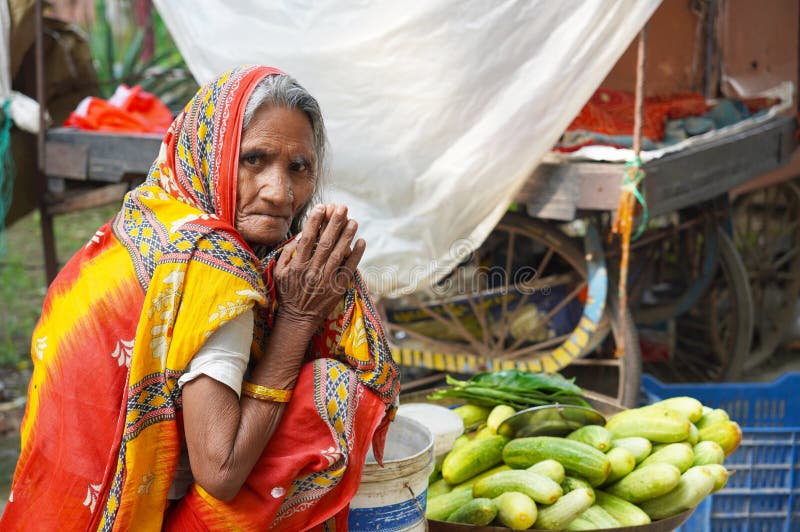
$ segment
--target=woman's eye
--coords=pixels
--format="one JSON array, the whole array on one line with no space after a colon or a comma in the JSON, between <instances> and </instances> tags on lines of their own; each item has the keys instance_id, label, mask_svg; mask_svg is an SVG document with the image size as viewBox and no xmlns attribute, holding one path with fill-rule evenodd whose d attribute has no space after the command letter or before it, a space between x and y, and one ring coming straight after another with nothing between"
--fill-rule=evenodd
<instances>
[{"instance_id":1,"label":"woman's eye","mask_svg":"<svg viewBox=\"0 0 800 532\"><path fill-rule=\"evenodd\" d=\"M247 156L243 157L243 162L249 165L256 165L259 161L260 157L257 155L245 155Z\"/></svg>"},{"instance_id":2,"label":"woman's eye","mask_svg":"<svg viewBox=\"0 0 800 532\"><path fill-rule=\"evenodd\" d=\"M292 171L297 172L302 172L306 171L308 167L307 166L304 162L293 162L290 167Z\"/></svg>"}]
</instances>

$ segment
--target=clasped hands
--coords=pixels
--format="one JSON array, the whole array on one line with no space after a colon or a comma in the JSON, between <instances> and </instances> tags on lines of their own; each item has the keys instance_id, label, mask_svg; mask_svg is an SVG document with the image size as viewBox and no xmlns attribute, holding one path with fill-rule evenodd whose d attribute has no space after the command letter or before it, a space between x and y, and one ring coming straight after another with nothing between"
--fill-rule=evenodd
<instances>
[{"instance_id":1,"label":"clasped hands","mask_svg":"<svg viewBox=\"0 0 800 532\"><path fill-rule=\"evenodd\" d=\"M278 315L300 325L306 325L316 328L333 310L341 300L351 281L367 245L363 239L359 239L351 246L358 227L357 221L347 218L347 207L340 205L328 204L316 206L311 210L301 235L285 246L275 266L273 275L279 303Z\"/></svg>"}]
</instances>

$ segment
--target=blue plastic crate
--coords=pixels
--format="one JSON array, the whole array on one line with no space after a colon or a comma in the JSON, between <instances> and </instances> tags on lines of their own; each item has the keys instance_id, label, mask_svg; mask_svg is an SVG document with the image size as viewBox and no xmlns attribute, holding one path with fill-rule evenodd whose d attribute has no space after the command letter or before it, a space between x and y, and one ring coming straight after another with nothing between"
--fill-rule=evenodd
<instances>
[{"instance_id":1,"label":"blue plastic crate","mask_svg":"<svg viewBox=\"0 0 800 532\"><path fill-rule=\"evenodd\" d=\"M724 462L727 468L735 471L725 488L704 501L680 530L684 532L800 532L800 434L800 373L789 373L770 383L734 383L664 384L647 374L643 375L642 386L649 403L669 397L688 395L698 399L706 406L725 409L732 419L742 425L743 435L741 446Z\"/></svg>"}]
</instances>

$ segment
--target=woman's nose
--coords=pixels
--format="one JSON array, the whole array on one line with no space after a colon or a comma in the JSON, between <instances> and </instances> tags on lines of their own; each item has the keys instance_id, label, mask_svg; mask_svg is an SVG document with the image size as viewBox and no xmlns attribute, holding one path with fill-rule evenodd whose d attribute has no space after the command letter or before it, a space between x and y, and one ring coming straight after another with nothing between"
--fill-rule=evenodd
<instances>
[{"instance_id":1,"label":"woman's nose","mask_svg":"<svg viewBox=\"0 0 800 532\"><path fill-rule=\"evenodd\" d=\"M293 199L292 183L290 177L287 172L277 168L265 169L260 180L259 196L263 199L279 206L291 206Z\"/></svg>"}]
</instances>

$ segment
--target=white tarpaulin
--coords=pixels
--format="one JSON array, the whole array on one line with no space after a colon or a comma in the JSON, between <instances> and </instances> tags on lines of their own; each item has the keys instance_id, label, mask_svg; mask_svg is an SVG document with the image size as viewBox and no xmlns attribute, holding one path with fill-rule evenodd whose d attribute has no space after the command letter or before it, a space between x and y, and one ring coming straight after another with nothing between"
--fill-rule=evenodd
<instances>
[{"instance_id":1,"label":"white tarpaulin","mask_svg":"<svg viewBox=\"0 0 800 532\"><path fill-rule=\"evenodd\" d=\"M361 268L372 290L380 295L414 286L420 281L445 274L485 239L541 158L582 107L659 4L661 0L578 0L462 1L452 0L343 2L334 0L303 1L213 0L155 0L157 6L195 77L202 83L240 62L273 65L293 75L320 101L330 137L331 157L326 199L348 205L368 245Z\"/></svg>"}]
</instances>

